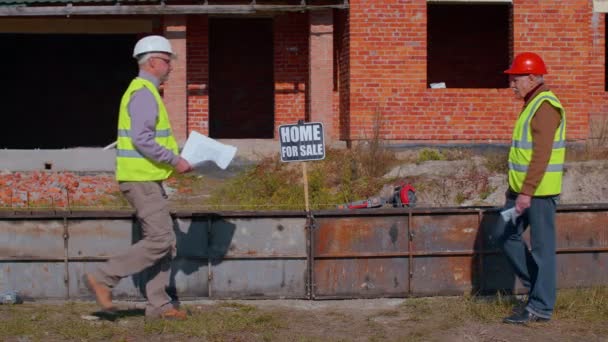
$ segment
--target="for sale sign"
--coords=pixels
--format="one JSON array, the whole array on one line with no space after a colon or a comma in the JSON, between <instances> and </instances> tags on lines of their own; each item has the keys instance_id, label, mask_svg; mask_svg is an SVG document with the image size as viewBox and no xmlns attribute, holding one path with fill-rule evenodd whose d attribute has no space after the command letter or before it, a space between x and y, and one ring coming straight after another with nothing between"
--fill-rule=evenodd
<instances>
[{"instance_id":1,"label":"for sale sign","mask_svg":"<svg viewBox=\"0 0 608 342\"><path fill-rule=\"evenodd\" d=\"M287 162L296 161L321 160L325 158L324 136L322 123L306 123L300 122L297 124L279 126L280 147L281 161Z\"/></svg>"}]
</instances>

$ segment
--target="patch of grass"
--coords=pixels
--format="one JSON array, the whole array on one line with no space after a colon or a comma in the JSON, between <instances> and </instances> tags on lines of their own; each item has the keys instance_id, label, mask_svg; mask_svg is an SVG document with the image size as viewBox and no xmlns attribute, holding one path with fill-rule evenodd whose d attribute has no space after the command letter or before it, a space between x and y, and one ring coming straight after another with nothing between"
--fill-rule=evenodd
<instances>
[{"instance_id":1,"label":"patch of grass","mask_svg":"<svg viewBox=\"0 0 608 342\"><path fill-rule=\"evenodd\" d=\"M518 300L512 296L505 296L499 293L495 296L489 297L485 297L463 296L463 302L466 316L477 321L486 322L495 322L500 320L507 315L511 313L511 309L518 304Z\"/></svg>"},{"instance_id":2,"label":"patch of grass","mask_svg":"<svg viewBox=\"0 0 608 342\"><path fill-rule=\"evenodd\" d=\"M471 158L475 154L470 149L456 148L449 147L447 148L424 148L419 151L414 161L417 165L427 161L437 161L442 160L447 161L462 160L466 160Z\"/></svg>"},{"instance_id":3,"label":"patch of grass","mask_svg":"<svg viewBox=\"0 0 608 342\"><path fill-rule=\"evenodd\" d=\"M94 304L74 302L59 304L28 303L17 305L0 305L0 341L141 341L150 340L195 341L350 341L354 339L373 341L420 341L443 340L464 328L483 324L484 330L503 329L498 326L502 318L510 314L512 308L518 301L512 296L499 295L489 297L479 297L468 295L453 297L407 298L397 307L366 314L364 308L350 311L334 308L326 313L294 308L264 308L241 302L222 301L216 304L200 306L183 306L192 313L186 321L147 321L140 315L125 316L115 321L88 321L81 318L82 314L89 314L97 308ZM567 332L569 337L580 336L583 341L592 336L606 336L608 329L605 323L608 319L608 286L587 289L559 290L554 322L549 326L553 332L550 336L558 336L562 332ZM521 330L506 336L516 339Z\"/></svg>"},{"instance_id":4,"label":"patch of grass","mask_svg":"<svg viewBox=\"0 0 608 342\"><path fill-rule=\"evenodd\" d=\"M250 337L255 336L262 335L271 340L274 332L285 327L279 316L272 313L261 313L253 306L232 303L220 305L219 310L215 310L195 311L186 321L155 321L145 322L144 331L147 334L165 334L187 337L203 338L209 341L223 341L230 340L232 335L241 337L246 336ZM225 310L226 308L234 310Z\"/></svg>"},{"instance_id":5,"label":"patch of grass","mask_svg":"<svg viewBox=\"0 0 608 342\"><path fill-rule=\"evenodd\" d=\"M555 309L555 315L557 319L582 320L588 322L608 322L608 286L602 286L589 289L570 289L559 291Z\"/></svg>"},{"instance_id":6,"label":"patch of grass","mask_svg":"<svg viewBox=\"0 0 608 342\"><path fill-rule=\"evenodd\" d=\"M144 320L143 316L123 318L115 322L107 321L90 321L82 319L80 315L92 313L96 308L91 304L69 302L61 305L24 304L16 305L0 305L0 320L3 324L0 330L0 340L15 338L31 341L108 341L141 340L161 334L173 340L183 340L189 338L201 338L208 341L251 340L255 336L256 340L273 341L275 331L287 328L280 315L270 312L259 312L255 306L233 303L229 303L208 307L204 310L191 310L192 314L186 321Z\"/></svg>"},{"instance_id":7,"label":"patch of grass","mask_svg":"<svg viewBox=\"0 0 608 342\"><path fill-rule=\"evenodd\" d=\"M493 297L477 297L466 295L461 297L423 298L413 299L413 303L408 300L400 307L409 315L413 321L421 321L426 320L430 317L434 317L434 320L444 328L453 327L464 321L472 321L490 322L498 320L506 314L510 312L511 308L516 301L510 297L499 296Z\"/></svg>"},{"instance_id":8,"label":"patch of grass","mask_svg":"<svg viewBox=\"0 0 608 342\"><path fill-rule=\"evenodd\" d=\"M301 342L349 342L353 340L349 338L333 338L329 339L326 337L316 337L302 336L298 336L294 341Z\"/></svg>"},{"instance_id":9,"label":"patch of grass","mask_svg":"<svg viewBox=\"0 0 608 342\"><path fill-rule=\"evenodd\" d=\"M416 331L411 332L401 339L398 339L399 342L425 342L429 341L429 336L432 332L432 329L416 329Z\"/></svg>"},{"instance_id":10,"label":"patch of grass","mask_svg":"<svg viewBox=\"0 0 608 342\"><path fill-rule=\"evenodd\" d=\"M300 185L302 174L290 164L284 164L276 157L268 157L252 168L229 180L222 186L212 192L211 197L204 203L214 208L228 210L244 210L291 209L299 209L304 207L303 187Z\"/></svg>"},{"instance_id":11,"label":"patch of grass","mask_svg":"<svg viewBox=\"0 0 608 342\"><path fill-rule=\"evenodd\" d=\"M400 310L390 309L388 310L384 310L377 313L376 316L391 317L395 317L400 315Z\"/></svg>"},{"instance_id":12,"label":"patch of grass","mask_svg":"<svg viewBox=\"0 0 608 342\"><path fill-rule=\"evenodd\" d=\"M413 321L421 321L430 317L446 327L458 325L461 321L475 321L483 323L492 323L499 322L505 317L511 314L512 308L520 303L513 295L506 296L499 293L495 296L481 297L466 295L461 297L427 298L418 298L407 300L400 306L400 310L409 315ZM568 320L578 322L588 330L598 333L608 333L608 328L603 323L608 321L608 286L600 286L595 288L577 289L566 289L558 291L557 301L554 313L554 319L558 321ZM419 331L412 334L419 337L423 332Z\"/></svg>"},{"instance_id":13,"label":"patch of grass","mask_svg":"<svg viewBox=\"0 0 608 342\"><path fill-rule=\"evenodd\" d=\"M87 306L80 304L70 303L54 306L49 305L43 306L28 303L17 305L0 305L0 320L3 324L0 330L0 339L6 339L10 337L20 337L27 340L41 341L54 340L110 340L113 336L128 335L128 327L116 325L110 322L102 321L93 322L82 320L79 316Z\"/></svg>"},{"instance_id":14,"label":"patch of grass","mask_svg":"<svg viewBox=\"0 0 608 342\"><path fill-rule=\"evenodd\" d=\"M399 308L410 323L407 335L398 341L427 341L432 340L431 336L438 331L445 331L456 327L462 324L468 318L462 297L436 297L432 298L414 298L406 300Z\"/></svg>"},{"instance_id":15,"label":"patch of grass","mask_svg":"<svg viewBox=\"0 0 608 342\"><path fill-rule=\"evenodd\" d=\"M238 310L243 312L246 313L252 312L257 310L256 306L248 305L236 302L223 302L218 305L222 308L225 308Z\"/></svg>"},{"instance_id":16,"label":"patch of grass","mask_svg":"<svg viewBox=\"0 0 608 342\"><path fill-rule=\"evenodd\" d=\"M483 166L485 167L488 172L498 174L507 174L508 170L508 151L503 151L499 152L495 151L490 151L483 154L484 160Z\"/></svg>"},{"instance_id":17,"label":"patch of grass","mask_svg":"<svg viewBox=\"0 0 608 342\"><path fill-rule=\"evenodd\" d=\"M419 164L428 161L435 160L433 161L441 160L445 160L447 159L445 155L440 151L435 149L425 148L418 153L418 158L417 156L416 163Z\"/></svg>"},{"instance_id":18,"label":"patch of grass","mask_svg":"<svg viewBox=\"0 0 608 342\"><path fill-rule=\"evenodd\" d=\"M446 148L441 150L446 159L444 159L450 161L457 160L467 160L472 158L475 154L471 149L457 148Z\"/></svg>"},{"instance_id":19,"label":"patch of grass","mask_svg":"<svg viewBox=\"0 0 608 342\"><path fill-rule=\"evenodd\" d=\"M427 316L432 314L433 310L431 305L427 299L421 298L414 298L408 300L401 305L401 309L403 309L409 314L410 320L415 321L423 321Z\"/></svg>"},{"instance_id":20,"label":"patch of grass","mask_svg":"<svg viewBox=\"0 0 608 342\"><path fill-rule=\"evenodd\" d=\"M325 159L307 164L307 174L310 209L334 209L339 204L367 198L377 194L383 186L391 181L381 177L397 162L394 153L384 149L360 146L351 150L327 149ZM234 210L301 210L305 209L303 175L301 163L282 163L277 156L264 158L259 164L228 181L213 192L211 197L203 203L215 209Z\"/></svg>"},{"instance_id":21,"label":"patch of grass","mask_svg":"<svg viewBox=\"0 0 608 342\"><path fill-rule=\"evenodd\" d=\"M452 192L451 183L445 178L432 178L416 177L412 178L412 182L416 187L418 195L418 205L429 206L445 206L452 202Z\"/></svg>"},{"instance_id":22,"label":"patch of grass","mask_svg":"<svg viewBox=\"0 0 608 342\"><path fill-rule=\"evenodd\" d=\"M467 196L462 192L457 192L456 197L455 195L455 200L456 204L460 205L461 204L467 199Z\"/></svg>"},{"instance_id":23,"label":"patch of grass","mask_svg":"<svg viewBox=\"0 0 608 342\"><path fill-rule=\"evenodd\" d=\"M488 186L483 189L479 194L479 198L483 200L487 199L496 189L496 187L493 187L488 185Z\"/></svg>"},{"instance_id":24,"label":"patch of grass","mask_svg":"<svg viewBox=\"0 0 608 342\"><path fill-rule=\"evenodd\" d=\"M374 321L373 321L371 317L367 317L366 319L367 329L370 331L371 335L368 339L370 341L384 341L386 338L386 334L384 330L382 325Z\"/></svg>"}]
</instances>

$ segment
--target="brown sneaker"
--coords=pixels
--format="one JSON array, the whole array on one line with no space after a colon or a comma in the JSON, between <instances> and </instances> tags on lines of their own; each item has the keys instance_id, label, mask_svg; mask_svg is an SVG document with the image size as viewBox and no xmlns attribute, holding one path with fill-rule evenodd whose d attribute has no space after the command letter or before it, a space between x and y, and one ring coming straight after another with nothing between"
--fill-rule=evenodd
<instances>
[{"instance_id":1,"label":"brown sneaker","mask_svg":"<svg viewBox=\"0 0 608 342\"><path fill-rule=\"evenodd\" d=\"M85 274L84 279L85 283L91 292L95 294L97 302L104 310L111 311L115 309L112 303L111 295L111 291L109 287L99 282L90 274Z\"/></svg>"},{"instance_id":2,"label":"brown sneaker","mask_svg":"<svg viewBox=\"0 0 608 342\"><path fill-rule=\"evenodd\" d=\"M171 308L161 313L159 318L161 319L170 320L183 320L187 319L187 312L179 310L175 308Z\"/></svg>"}]
</instances>

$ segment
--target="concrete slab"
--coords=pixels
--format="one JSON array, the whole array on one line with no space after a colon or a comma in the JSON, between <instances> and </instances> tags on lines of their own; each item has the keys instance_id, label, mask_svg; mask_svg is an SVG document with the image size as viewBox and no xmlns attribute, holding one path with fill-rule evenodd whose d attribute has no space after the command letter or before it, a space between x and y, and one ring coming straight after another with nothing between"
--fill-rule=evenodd
<instances>
[{"instance_id":1,"label":"concrete slab","mask_svg":"<svg viewBox=\"0 0 608 342\"><path fill-rule=\"evenodd\" d=\"M50 171L114 171L115 167L115 150L104 150L101 148L75 148L73 149L51 150L0 150L0 170L17 171L39 171L43 170Z\"/></svg>"},{"instance_id":2,"label":"concrete slab","mask_svg":"<svg viewBox=\"0 0 608 342\"><path fill-rule=\"evenodd\" d=\"M0 150L0 171L71 171L75 172L90 171L115 171L115 149L104 150L100 147L80 147L76 148L53 150L16 150L10 149ZM234 170L239 170L244 166L249 165L266 157L274 155L278 156L280 151L280 141L271 139L217 139L222 143L238 147L234 162ZM222 171L214 165L206 165L202 168L211 173ZM337 142L331 147L345 147L345 143Z\"/></svg>"}]
</instances>

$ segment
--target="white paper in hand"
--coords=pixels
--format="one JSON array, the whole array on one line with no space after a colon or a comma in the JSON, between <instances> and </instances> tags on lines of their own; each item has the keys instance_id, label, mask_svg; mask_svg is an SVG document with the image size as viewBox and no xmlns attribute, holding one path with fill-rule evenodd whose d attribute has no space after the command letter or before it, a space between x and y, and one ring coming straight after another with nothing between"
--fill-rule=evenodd
<instances>
[{"instance_id":1,"label":"white paper in hand","mask_svg":"<svg viewBox=\"0 0 608 342\"><path fill-rule=\"evenodd\" d=\"M226 169L236 154L237 147L221 143L213 139L194 131L192 131L187 140L180 156L185 159L194 167L201 164L206 161L213 161L216 165L222 169Z\"/></svg>"},{"instance_id":2,"label":"white paper in hand","mask_svg":"<svg viewBox=\"0 0 608 342\"><path fill-rule=\"evenodd\" d=\"M511 221L514 225L516 222L516 220L519 215L516 211L514 206L512 208L501 211L501 215L504 221L507 222Z\"/></svg>"}]
</instances>

